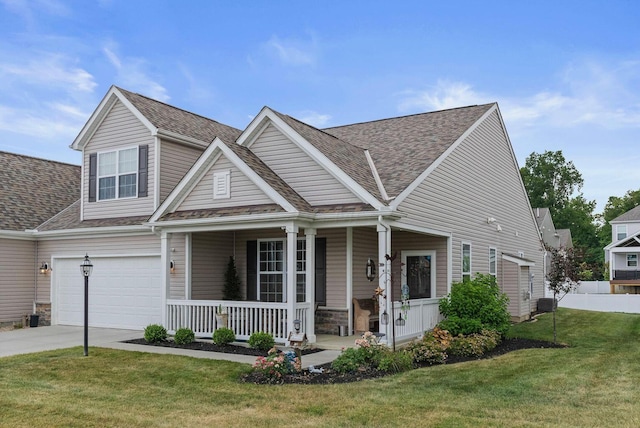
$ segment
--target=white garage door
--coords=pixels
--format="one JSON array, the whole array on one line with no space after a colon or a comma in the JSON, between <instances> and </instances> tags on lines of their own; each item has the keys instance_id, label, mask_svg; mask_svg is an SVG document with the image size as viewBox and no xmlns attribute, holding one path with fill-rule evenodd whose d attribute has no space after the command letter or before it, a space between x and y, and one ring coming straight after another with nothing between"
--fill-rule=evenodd
<instances>
[{"instance_id":1,"label":"white garage door","mask_svg":"<svg viewBox=\"0 0 640 428\"><path fill-rule=\"evenodd\" d=\"M141 257L90 257L94 269L89 279L89 325L93 327L101 327L131 329L144 329L148 324L161 323L161 298L160 257L155 256ZM80 266L82 259L56 259L53 268L54 282L53 299L54 322L63 325L84 325L84 279L81 275Z\"/></svg>"}]
</instances>

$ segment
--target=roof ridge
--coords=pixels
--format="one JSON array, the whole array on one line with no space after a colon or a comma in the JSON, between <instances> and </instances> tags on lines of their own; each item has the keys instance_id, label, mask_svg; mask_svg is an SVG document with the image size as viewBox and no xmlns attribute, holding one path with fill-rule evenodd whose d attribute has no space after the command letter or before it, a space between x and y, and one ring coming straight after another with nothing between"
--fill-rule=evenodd
<instances>
[{"instance_id":1,"label":"roof ridge","mask_svg":"<svg viewBox=\"0 0 640 428\"><path fill-rule=\"evenodd\" d=\"M0 154L5 154L14 156L19 157L26 158L53 163L80 168L82 166L75 164L49 159L28 155L16 153L0 150Z\"/></svg>"},{"instance_id":2,"label":"roof ridge","mask_svg":"<svg viewBox=\"0 0 640 428\"><path fill-rule=\"evenodd\" d=\"M344 140L339 138L334 135L327 132L323 129L319 128L302 121L290 115L271 109L277 113L283 115L297 122L332 138L342 143L353 147L364 152L368 149L366 149ZM325 129L331 129L330 127Z\"/></svg>"},{"instance_id":3,"label":"roof ridge","mask_svg":"<svg viewBox=\"0 0 640 428\"><path fill-rule=\"evenodd\" d=\"M497 103L495 101L490 103L469 105L467 106L457 107L432 111L417 113L406 115L391 117L359 122L352 123L341 125L334 126L322 129L322 131L327 131L331 129L347 127L350 126L366 124L391 120L395 120L405 118L446 112L471 108L492 105Z\"/></svg>"},{"instance_id":4,"label":"roof ridge","mask_svg":"<svg viewBox=\"0 0 640 428\"><path fill-rule=\"evenodd\" d=\"M127 90L118 86L114 85L115 88L121 91L127 92L127 93L136 95L151 101L161 104L170 108L184 112L218 124L224 126L231 128L238 131L242 132L242 130L218 121L216 120L188 110L155 99L139 93Z\"/></svg>"}]
</instances>

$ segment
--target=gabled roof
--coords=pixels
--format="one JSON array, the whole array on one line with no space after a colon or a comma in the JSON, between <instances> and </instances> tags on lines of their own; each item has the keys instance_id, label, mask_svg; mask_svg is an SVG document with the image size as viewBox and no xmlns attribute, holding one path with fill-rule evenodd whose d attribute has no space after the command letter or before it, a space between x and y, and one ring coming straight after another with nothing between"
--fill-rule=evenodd
<instances>
[{"instance_id":1,"label":"gabled roof","mask_svg":"<svg viewBox=\"0 0 640 428\"><path fill-rule=\"evenodd\" d=\"M610 223L625 222L631 222L640 221L640 205L624 213L610 221Z\"/></svg>"},{"instance_id":2,"label":"gabled roof","mask_svg":"<svg viewBox=\"0 0 640 428\"><path fill-rule=\"evenodd\" d=\"M21 231L35 228L80 198L80 166L4 152L0 152L0 230Z\"/></svg>"},{"instance_id":3,"label":"gabled roof","mask_svg":"<svg viewBox=\"0 0 640 428\"><path fill-rule=\"evenodd\" d=\"M567 248L573 248L573 247L572 237L570 229L556 229L556 233L558 234L560 247Z\"/></svg>"},{"instance_id":4,"label":"gabled roof","mask_svg":"<svg viewBox=\"0 0 640 428\"><path fill-rule=\"evenodd\" d=\"M364 149L343 141L336 137L326 132L313 127L298 120L290 116L271 110L301 136L319 150L336 165L346 173L377 199L383 202L383 199L377 186L371 169L368 163Z\"/></svg>"},{"instance_id":5,"label":"gabled roof","mask_svg":"<svg viewBox=\"0 0 640 428\"><path fill-rule=\"evenodd\" d=\"M136 93L131 92L115 86L129 101L138 110L157 128L177 134L193 138L201 141L210 142L216 137L228 142L234 142L242 131L230 126L222 124L216 121L172 106Z\"/></svg>"},{"instance_id":6,"label":"gabled roof","mask_svg":"<svg viewBox=\"0 0 640 428\"><path fill-rule=\"evenodd\" d=\"M431 112L323 129L323 131L353 145L369 151L384 187L390 197L397 196L433 163L496 103Z\"/></svg>"},{"instance_id":7,"label":"gabled roof","mask_svg":"<svg viewBox=\"0 0 640 428\"><path fill-rule=\"evenodd\" d=\"M240 130L207 118L175 107L133 92L128 91L113 85L107 93L80 132L70 147L77 150L82 150L84 146L90 139L115 103L119 100L147 127L152 135L162 135L166 137L179 139L202 146L206 146L218 137L227 141L235 141L240 134Z\"/></svg>"},{"instance_id":8,"label":"gabled roof","mask_svg":"<svg viewBox=\"0 0 640 428\"><path fill-rule=\"evenodd\" d=\"M533 208L534 215L539 229L541 228L544 221L546 217L550 215L550 212L548 208Z\"/></svg>"}]
</instances>

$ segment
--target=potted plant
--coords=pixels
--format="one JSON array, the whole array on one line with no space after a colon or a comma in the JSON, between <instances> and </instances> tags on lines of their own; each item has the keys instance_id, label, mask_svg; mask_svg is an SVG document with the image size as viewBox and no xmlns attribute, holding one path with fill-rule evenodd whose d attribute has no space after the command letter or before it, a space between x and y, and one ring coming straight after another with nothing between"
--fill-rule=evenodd
<instances>
[{"instance_id":1,"label":"potted plant","mask_svg":"<svg viewBox=\"0 0 640 428\"><path fill-rule=\"evenodd\" d=\"M228 323L228 315L226 309L220 304L216 310L216 320L217 328L226 327L227 327Z\"/></svg>"}]
</instances>

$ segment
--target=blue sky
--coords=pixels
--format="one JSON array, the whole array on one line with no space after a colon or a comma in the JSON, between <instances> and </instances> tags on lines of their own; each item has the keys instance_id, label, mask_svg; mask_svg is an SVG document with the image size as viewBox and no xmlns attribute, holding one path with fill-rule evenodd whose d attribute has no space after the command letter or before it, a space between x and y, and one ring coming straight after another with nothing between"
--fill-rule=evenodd
<instances>
[{"instance_id":1,"label":"blue sky","mask_svg":"<svg viewBox=\"0 0 640 428\"><path fill-rule=\"evenodd\" d=\"M325 127L487 102L498 102L520 166L531 152L560 149L583 175L585 198L597 201L599 213L609 197L640 188L640 2L631 0L589 1L320 1L260 1L0 0L0 150L79 164L80 155L68 147L112 83L242 129L264 104L318 127Z\"/></svg>"}]
</instances>

